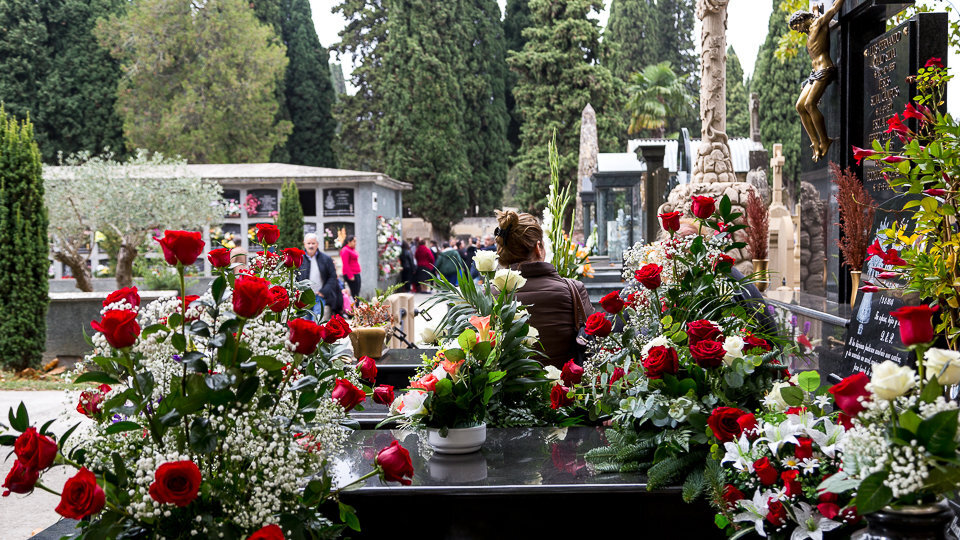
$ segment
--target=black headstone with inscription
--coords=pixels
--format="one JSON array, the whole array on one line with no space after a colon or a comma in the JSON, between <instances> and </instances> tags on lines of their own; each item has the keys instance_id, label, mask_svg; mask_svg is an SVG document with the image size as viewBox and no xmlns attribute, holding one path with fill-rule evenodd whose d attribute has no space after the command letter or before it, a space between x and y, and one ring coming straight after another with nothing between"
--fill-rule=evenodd
<instances>
[{"instance_id":1,"label":"black headstone with inscription","mask_svg":"<svg viewBox=\"0 0 960 540\"><path fill-rule=\"evenodd\" d=\"M332 189L323 189L323 216L354 216L354 190L351 188L334 188Z\"/></svg>"},{"instance_id":2,"label":"black headstone with inscription","mask_svg":"<svg viewBox=\"0 0 960 540\"><path fill-rule=\"evenodd\" d=\"M870 373L873 365L891 360L900 365L911 365L914 359L902 344L899 335L899 322L889 313L905 305L915 305L920 302L917 298L904 296L900 290L880 290L875 292L858 291L845 342L843 361L839 367L842 372L835 374L840 378L858 372ZM887 200L877 210L871 235L886 249L892 247L877 233L899 222L908 226L905 234L910 235L912 231L911 221L902 219L911 212L902 212L903 204L921 197L917 195L899 195ZM888 270L896 270L896 267L884 267L881 257L873 255L865 261L862 268L862 279L876 283L878 274ZM899 286L904 284L896 280L883 280L888 284Z\"/></svg>"},{"instance_id":3,"label":"black headstone with inscription","mask_svg":"<svg viewBox=\"0 0 960 540\"><path fill-rule=\"evenodd\" d=\"M278 212L278 199L277 190L273 189L258 189L248 191L249 196L253 196L258 200L259 204L257 207L256 216L268 216L273 212Z\"/></svg>"}]
</instances>

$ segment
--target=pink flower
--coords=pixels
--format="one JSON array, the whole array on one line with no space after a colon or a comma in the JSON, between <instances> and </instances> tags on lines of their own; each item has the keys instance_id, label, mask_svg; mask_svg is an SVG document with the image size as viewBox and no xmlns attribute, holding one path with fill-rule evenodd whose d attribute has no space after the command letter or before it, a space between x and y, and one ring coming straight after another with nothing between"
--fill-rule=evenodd
<instances>
[{"instance_id":1,"label":"pink flower","mask_svg":"<svg viewBox=\"0 0 960 540\"><path fill-rule=\"evenodd\" d=\"M882 158L881 161L888 163L894 164L906 161L906 158L900 156L896 156L893 155Z\"/></svg>"},{"instance_id":2,"label":"pink flower","mask_svg":"<svg viewBox=\"0 0 960 540\"><path fill-rule=\"evenodd\" d=\"M856 146L852 146L854 157L858 165L861 165L861 160L866 157L870 157L877 154L877 152L872 150L860 148Z\"/></svg>"},{"instance_id":3,"label":"pink flower","mask_svg":"<svg viewBox=\"0 0 960 540\"><path fill-rule=\"evenodd\" d=\"M944 189L940 188L933 188L922 191L926 194L932 196L941 197L943 196L948 192Z\"/></svg>"}]
</instances>

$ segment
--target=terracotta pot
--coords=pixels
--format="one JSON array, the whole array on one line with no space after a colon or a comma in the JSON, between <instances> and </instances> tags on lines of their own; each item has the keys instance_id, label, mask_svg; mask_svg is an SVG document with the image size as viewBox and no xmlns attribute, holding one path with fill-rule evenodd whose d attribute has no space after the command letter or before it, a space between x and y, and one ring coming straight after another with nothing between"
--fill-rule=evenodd
<instances>
[{"instance_id":1,"label":"terracotta pot","mask_svg":"<svg viewBox=\"0 0 960 540\"><path fill-rule=\"evenodd\" d=\"M480 425L466 428L448 428L446 436L441 436L439 428L427 428L428 442L435 452L443 454L465 454L478 451L484 444L486 437L486 423L481 423Z\"/></svg>"},{"instance_id":2,"label":"terracotta pot","mask_svg":"<svg viewBox=\"0 0 960 540\"><path fill-rule=\"evenodd\" d=\"M752 259L753 268L755 274L760 281L756 282L755 284L759 291L764 292L767 288L769 284L769 278L768 269L769 259Z\"/></svg>"},{"instance_id":3,"label":"terracotta pot","mask_svg":"<svg viewBox=\"0 0 960 540\"><path fill-rule=\"evenodd\" d=\"M851 283L851 291L850 304L852 308L856 302L857 294L861 280L862 271L850 271Z\"/></svg>"},{"instance_id":4,"label":"terracotta pot","mask_svg":"<svg viewBox=\"0 0 960 540\"><path fill-rule=\"evenodd\" d=\"M917 506L907 506L896 508L888 507L865 516L868 523L868 527L865 533L860 538L864 540L891 540L900 539L923 540L939 540L947 538L946 529L953 519L954 514L945 500L933 504Z\"/></svg>"},{"instance_id":5,"label":"terracotta pot","mask_svg":"<svg viewBox=\"0 0 960 540\"><path fill-rule=\"evenodd\" d=\"M386 335L386 329L381 327L362 327L358 328L354 328L349 336L353 346L354 356L359 359L364 356L377 359L382 356Z\"/></svg>"}]
</instances>

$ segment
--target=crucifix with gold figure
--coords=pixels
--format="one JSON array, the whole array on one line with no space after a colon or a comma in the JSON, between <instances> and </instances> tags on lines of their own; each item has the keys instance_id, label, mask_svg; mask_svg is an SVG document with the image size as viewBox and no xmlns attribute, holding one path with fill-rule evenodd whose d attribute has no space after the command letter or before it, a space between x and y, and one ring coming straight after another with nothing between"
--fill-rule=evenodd
<instances>
[{"instance_id":1,"label":"crucifix with gold figure","mask_svg":"<svg viewBox=\"0 0 960 540\"><path fill-rule=\"evenodd\" d=\"M812 72L803 84L796 106L804 128L810 138L813 160L818 161L825 156L833 140L827 136L824 117L819 109L819 102L828 86L837 76L837 68L830 57L830 46L829 23L842 6L845 0L836 0L830 8L824 11L823 6L819 7L820 15L806 11L797 11L791 17L789 23L791 29L808 35L806 45L812 64Z\"/></svg>"}]
</instances>

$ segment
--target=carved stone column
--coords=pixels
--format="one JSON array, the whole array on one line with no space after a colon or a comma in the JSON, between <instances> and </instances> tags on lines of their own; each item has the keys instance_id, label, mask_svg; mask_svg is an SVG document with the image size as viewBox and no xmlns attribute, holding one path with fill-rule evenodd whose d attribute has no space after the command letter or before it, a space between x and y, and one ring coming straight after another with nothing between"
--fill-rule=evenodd
<instances>
[{"instance_id":1,"label":"carved stone column","mask_svg":"<svg viewBox=\"0 0 960 540\"><path fill-rule=\"evenodd\" d=\"M727 142L725 98L726 92L726 48L727 6L729 0L697 0L696 16L702 21L701 40L701 62L700 117L702 124L701 139L694 166L693 183L735 182L736 178Z\"/></svg>"},{"instance_id":2,"label":"carved stone column","mask_svg":"<svg viewBox=\"0 0 960 540\"><path fill-rule=\"evenodd\" d=\"M581 243L585 242L584 233L584 212L581 194L584 178L588 178L597 172L599 147L596 114L592 106L588 103L582 111L581 124L579 156L575 198L575 206L573 230L573 240Z\"/></svg>"}]
</instances>

